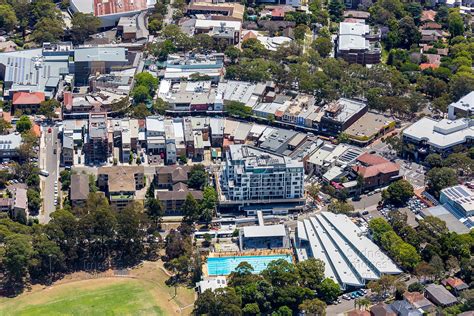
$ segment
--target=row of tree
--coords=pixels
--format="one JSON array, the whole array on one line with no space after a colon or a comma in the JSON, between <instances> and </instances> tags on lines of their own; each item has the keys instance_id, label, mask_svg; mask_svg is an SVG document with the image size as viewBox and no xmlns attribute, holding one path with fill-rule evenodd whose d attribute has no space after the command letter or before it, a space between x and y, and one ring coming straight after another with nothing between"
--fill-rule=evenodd
<instances>
[{"instance_id":1,"label":"row of tree","mask_svg":"<svg viewBox=\"0 0 474 316\"><path fill-rule=\"evenodd\" d=\"M125 267L133 265L146 258L153 259L157 257L157 251L161 239L148 213L140 203L133 203L121 211L113 210L103 194L91 193L84 206L73 210L64 209L53 212L51 221L45 225L34 224L27 226L2 216L0 220L0 270L2 287L8 294L16 294L21 292L26 285L33 282L46 283L50 282L69 272L80 270L103 270L112 267Z\"/></svg>"}]
</instances>

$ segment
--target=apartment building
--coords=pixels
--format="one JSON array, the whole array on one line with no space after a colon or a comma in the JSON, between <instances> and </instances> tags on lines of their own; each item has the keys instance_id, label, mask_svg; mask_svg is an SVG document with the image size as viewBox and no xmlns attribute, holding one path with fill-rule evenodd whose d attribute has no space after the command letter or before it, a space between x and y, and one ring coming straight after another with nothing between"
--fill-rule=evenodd
<instances>
[{"instance_id":1,"label":"apartment building","mask_svg":"<svg viewBox=\"0 0 474 316\"><path fill-rule=\"evenodd\" d=\"M336 42L336 57L341 58L350 63L357 63L363 65L380 63L381 53L382 49L380 43L381 35L381 31L376 31L364 23L357 23L341 22L339 25L339 33Z\"/></svg>"},{"instance_id":2,"label":"apartment building","mask_svg":"<svg viewBox=\"0 0 474 316\"><path fill-rule=\"evenodd\" d=\"M448 118L451 120L455 120L456 118L471 117L474 115L474 91L473 91L466 95L456 102L451 103L448 107Z\"/></svg>"},{"instance_id":3,"label":"apartment building","mask_svg":"<svg viewBox=\"0 0 474 316\"><path fill-rule=\"evenodd\" d=\"M107 113L89 113L89 124L87 141L84 145L84 150L86 163L91 164L100 164L106 162L107 159L110 153L110 150L108 142L107 117Z\"/></svg>"},{"instance_id":4,"label":"apartment building","mask_svg":"<svg viewBox=\"0 0 474 316\"><path fill-rule=\"evenodd\" d=\"M119 209L125 208L130 202L134 200L136 191L145 187L144 174L144 166L114 166L112 167L100 167L98 171L98 178L97 182L100 190L106 193L111 205Z\"/></svg>"},{"instance_id":5,"label":"apartment building","mask_svg":"<svg viewBox=\"0 0 474 316\"><path fill-rule=\"evenodd\" d=\"M262 149L247 145L230 145L226 154L226 158L220 178L220 188L226 200L239 203L288 202L294 202L303 198L304 172L303 167L303 163L293 160L286 156Z\"/></svg>"}]
</instances>

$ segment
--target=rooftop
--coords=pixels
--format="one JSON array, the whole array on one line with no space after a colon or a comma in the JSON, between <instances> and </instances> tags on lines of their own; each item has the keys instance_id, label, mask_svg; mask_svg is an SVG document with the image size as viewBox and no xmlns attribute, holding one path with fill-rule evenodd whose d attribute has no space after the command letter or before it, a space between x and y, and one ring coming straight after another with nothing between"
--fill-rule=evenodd
<instances>
[{"instance_id":1,"label":"rooftop","mask_svg":"<svg viewBox=\"0 0 474 316\"><path fill-rule=\"evenodd\" d=\"M42 92L15 92L13 95L13 104L16 105L35 105L39 104L44 101L45 101L45 94Z\"/></svg>"},{"instance_id":2,"label":"rooftop","mask_svg":"<svg viewBox=\"0 0 474 316\"><path fill-rule=\"evenodd\" d=\"M146 10L151 6L153 6L156 2L156 0L122 0L118 1L100 0L71 0L71 4L80 12L85 13L89 13L93 14L98 17L103 16L111 15L120 14L131 12L136 12Z\"/></svg>"},{"instance_id":3,"label":"rooftop","mask_svg":"<svg viewBox=\"0 0 474 316\"><path fill-rule=\"evenodd\" d=\"M444 221L449 231L454 232L461 234L469 233L470 230L443 205L437 205L439 206L434 206L426 209L422 209L421 214L424 216L433 216L438 218Z\"/></svg>"},{"instance_id":4,"label":"rooftop","mask_svg":"<svg viewBox=\"0 0 474 316\"><path fill-rule=\"evenodd\" d=\"M340 99L329 104L325 112L325 116L331 115L331 119L340 122L347 122L350 118L366 108L367 108L367 104L363 102L344 98L340 98Z\"/></svg>"},{"instance_id":5,"label":"rooftop","mask_svg":"<svg viewBox=\"0 0 474 316\"><path fill-rule=\"evenodd\" d=\"M367 112L360 118L345 130L344 132L350 136L354 136L356 138L369 138L374 136L384 128L395 122L395 118L372 112Z\"/></svg>"},{"instance_id":6,"label":"rooftop","mask_svg":"<svg viewBox=\"0 0 474 316\"><path fill-rule=\"evenodd\" d=\"M261 225L257 226L247 226L242 228L243 232L243 236L247 238L271 237L283 237L287 235L284 225L270 225L266 226Z\"/></svg>"},{"instance_id":7,"label":"rooftop","mask_svg":"<svg viewBox=\"0 0 474 316\"><path fill-rule=\"evenodd\" d=\"M108 192L133 192L136 190L136 186L135 175L144 173L144 166L112 166L110 167L100 167L98 171L98 176L104 175L108 175Z\"/></svg>"},{"instance_id":8,"label":"rooftop","mask_svg":"<svg viewBox=\"0 0 474 316\"><path fill-rule=\"evenodd\" d=\"M81 173L79 174L75 173L71 175L70 194L70 198L72 201L79 200L85 200L88 198L89 192L89 176Z\"/></svg>"},{"instance_id":9,"label":"rooftop","mask_svg":"<svg viewBox=\"0 0 474 316\"><path fill-rule=\"evenodd\" d=\"M74 62L90 62L94 61L121 62L128 62L127 55L127 49L122 47L94 47L90 48L82 48L74 50Z\"/></svg>"},{"instance_id":10,"label":"rooftop","mask_svg":"<svg viewBox=\"0 0 474 316\"><path fill-rule=\"evenodd\" d=\"M452 120L443 119L439 121L428 117L423 117L423 118L411 125L403 131L403 135L418 141L425 141L430 145L442 149L446 149L456 145L464 143L474 138L474 120L468 119L459 119L451 121Z\"/></svg>"},{"instance_id":11,"label":"rooftop","mask_svg":"<svg viewBox=\"0 0 474 316\"><path fill-rule=\"evenodd\" d=\"M433 284L428 284L430 285L426 286L426 291L428 294L439 302L439 304L446 305L450 305L456 303L457 301L456 297L455 297L445 288L441 285Z\"/></svg>"}]
</instances>

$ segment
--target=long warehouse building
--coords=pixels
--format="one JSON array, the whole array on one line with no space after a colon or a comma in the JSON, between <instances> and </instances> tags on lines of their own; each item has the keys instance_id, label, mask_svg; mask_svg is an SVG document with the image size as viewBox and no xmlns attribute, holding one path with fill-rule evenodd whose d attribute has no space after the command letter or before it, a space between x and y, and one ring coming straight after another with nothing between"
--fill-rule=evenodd
<instances>
[{"instance_id":1,"label":"long warehouse building","mask_svg":"<svg viewBox=\"0 0 474 316\"><path fill-rule=\"evenodd\" d=\"M398 274L402 272L390 258L382 252L380 248L364 235L363 231L345 215L327 212L323 212L315 216L298 222L296 235L297 255L299 260L305 260L309 258L314 258L322 260L325 264L325 276L332 279L340 285L342 289L355 288L364 286L369 281L378 279L382 274Z\"/></svg>"}]
</instances>

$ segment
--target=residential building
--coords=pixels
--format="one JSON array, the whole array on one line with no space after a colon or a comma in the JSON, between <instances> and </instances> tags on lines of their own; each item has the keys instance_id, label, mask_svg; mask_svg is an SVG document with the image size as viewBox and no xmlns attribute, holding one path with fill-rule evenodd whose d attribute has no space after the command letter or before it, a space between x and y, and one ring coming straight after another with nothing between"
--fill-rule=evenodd
<instances>
[{"instance_id":1,"label":"residential building","mask_svg":"<svg viewBox=\"0 0 474 316\"><path fill-rule=\"evenodd\" d=\"M223 118L210 118L210 125L211 145L214 147L223 147L224 129L225 119Z\"/></svg>"},{"instance_id":2,"label":"residential building","mask_svg":"<svg viewBox=\"0 0 474 316\"><path fill-rule=\"evenodd\" d=\"M18 151L22 142L22 138L20 133L15 132L15 133L10 134L6 135L0 135L0 159L2 160L9 159L7 160L18 158L19 154L19 152Z\"/></svg>"},{"instance_id":3,"label":"residential building","mask_svg":"<svg viewBox=\"0 0 474 316\"><path fill-rule=\"evenodd\" d=\"M368 111L368 107L366 103L359 101L343 98L340 99L329 104L325 110L320 123L320 130L323 134L336 136L343 132L364 115Z\"/></svg>"},{"instance_id":4,"label":"residential building","mask_svg":"<svg viewBox=\"0 0 474 316\"><path fill-rule=\"evenodd\" d=\"M80 48L74 50L74 72L75 76L74 80L77 85L88 85L90 76L98 74L107 74L113 71L121 70L132 67L128 58L128 49L121 47L92 47L90 48Z\"/></svg>"},{"instance_id":5,"label":"residential building","mask_svg":"<svg viewBox=\"0 0 474 316\"><path fill-rule=\"evenodd\" d=\"M146 119L146 141L147 151L149 154L160 155L164 157L166 153L165 132L164 121L159 117L148 116Z\"/></svg>"},{"instance_id":6,"label":"residential building","mask_svg":"<svg viewBox=\"0 0 474 316\"><path fill-rule=\"evenodd\" d=\"M331 181L333 177L329 177L326 173L335 173L329 171L334 168L340 170L341 176L345 175L347 167L355 162L357 157L358 157L363 153L360 149L350 145L344 144L335 145L327 143L321 146L308 157L305 161L305 170L308 175L317 175L327 179L327 181Z\"/></svg>"},{"instance_id":7,"label":"residential building","mask_svg":"<svg viewBox=\"0 0 474 316\"><path fill-rule=\"evenodd\" d=\"M222 192L222 196L226 201L243 204L247 203L264 202L300 201L303 197L304 172L302 162L295 161L286 156L262 149L246 145L230 145L226 157L220 179L220 189Z\"/></svg>"},{"instance_id":8,"label":"residential building","mask_svg":"<svg viewBox=\"0 0 474 316\"><path fill-rule=\"evenodd\" d=\"M202 191L189 189L186 184L182 182L179 182L173 185L172 190L155 190L155 196L159 201L163 203L166 215L182 215L182 207L188 195L191 194L198 202L202 200L203 196Z\"/></svg>"},{"instance_id":9,"label":"residential building","mask_svg":"<svg viewBox=\"0 0 474 316\"><path fill-rule=\"evenodd\" d=\"M381 156L365 153L356 158L357 164L352 166L352 171L363 178L362 190L371 190L376 188L385 186L396 180L401 178L399 175L400 167L395 163L391 162Z\"/></svg>"},{"instance_id":10,"label":"residential building","mask_svg":"<svg viewBox=\"0 0 474 316\"><path fill-rule=\"evenodd\" d=\"M156 168L155 181L158 189L172 189L173 186L178 183L187 183L189 174L191 170L191 167L187 165L179 166L181 165L174 165L172 166L161 166Z\"/></svg>"},{"instance_id":11,"label":"residential building","mask_svg":"<svg viewBox=\"0 0 474 316\"><path fill-rule=\"evenodd\" d=\"M341 58L350 63L356 63L364 65L376 64L380 63L381 53L382 49L380 43L381 35L380 31L376 31L368 25L364 23L355 23L341 22L339 25L339 31L336 43L336 57Z\"/></svg>"},{"instance_id":12,"label":"residential building","mask_svg":"<svg viewBox=\"0 0 474 316\"><path fill-rule=\"evenodd\" d=\"M90 192L89 175L82 173L73 173L71 176L71 182L70 187L69 198L73 207L80 207L84 206Z\"/></svg>"},{"instance_id":13,"label":"residential building","mask_svg":"<svg viewBox=\"0 0 474 316\"><path fill-rule=\"evenodd\" d=\"M23 218L27 218L29 214L28 213L28 203L27 190L26 186L24 187L16 187L15 189L11 190L11 192L13 196L13 203L12 214L13 218L18 218L19 216ZM38 215L36 214L31 214L34 215Z\"/></svg>"},{"instance_id":14,"label":"residential building","mask_svg":"<svg viewBox=\"0 0 474 316\"><path fill-rule=\"evenodd\" d=\"M98 171L98 177L97 181L99 189L106 193L111 205L119 209L123 209L131 202L135 199L135 192L145 187L144 176L144 166L113 166L111 167L100 167Z\"/></svg>"},{"instance_id":15,"label":"residential building","mask_svg":"<svg viewBox=\"0 0 474 316\"><path fill-rule=\"evenodd\" d=\"M432 302L429 301L423 294L424 293L416 292L410 292L406 291L403 295L404 300L410 304L413 308L414 309L419 311L423 314L427 313L427 314L431 313L435 311L435 307Z\"/></svg>"},{"instance_id":16,"label":"residential building","mask_svg":"<svg viewBox=\"0 0 474 316\"><path fill-rule=\"evenodd\" d=\"M170 109L175 112L190 112L203 111L203 112L222 109L222 101L217 101L216 90L215 88L211 87L211 80L203 81L185 81L173 83L170 79L167 80L162 80L160 84L158 96L168 103L170 105Z\"/></svg>"},{"instance_id":17,"label":"residential building","mask_svg":"<svg viewBox=\"0 0 474 316\"><path fill-rule=\"evenodd\" d=\"M463 118L454 120L443 119L437 120L428 117L424 117L419 120L407 128L402 131L403 141L407 145L412 144L414 147L413 153L416 159L421 159L431 153L437 153L446 156L453 151L453 147L460 145L470 147L474 142L474 119Z\"/></svg>"},{"instance_id":18,"label":"residential building","mask_svg":"<svg viewBox=\"0 0 474 316\"><path fill-rule=\"evenodd\" d=\"M372 280L377 280L382 274L398 274L402 272L392 261L389 257L382 252L378 246L365 236L362 230L346 215L327 212L321 212L320 214L298 222L296 232L296 252L299 262L310 258L321 259L325 264L325 277L330 278L344 289L352 287L361 287Z\"/></svg>"},{"instance_id":19,"label":"residential building","mask_svg":"<svg viewBox=\"0 0 474 316\"><path fill-rule=\"evenodd\" d=\"M109 147L108 135L107 126L107 113L90 113L89 118L89 126L88 130L87 139L83 147L86 163L91 164L100 164L105 163L111 151Z\"/></svg>"},{"instance_id":20,"label":"residential building","mask_svg":"<svg viewBox=\"0 0 474 316\"><path fill-rule=\"evenodd\" d=\"M375 305L370 308L370 312L372 316L397 316L397 313L394 312L389 305L383 302L381 302Z\"/></svg>"},{"instance_id":21,"label":"residential building","mask_svg":"<svg viewBox=\"0 0 474 316\"><path fill-rule=\"evenodd\" d=\"M441 282L446 288L451 290L454 294L458 296L464 291L469 289L469 286L462 280L456 277L450 277L448 278L441 281Z\"/></svg>"},{"instance_id":22,"label":"residential building","mask_svg":"<svg viewBox=\"0 0 474 316\"><path fill-rule=\"evenodd\" d=\"M448 119L453 120L457 118L464 118L462 117L472 118L474 115L474 91L471 91L470 93L466 95L456 102L451 103L448 107Z\"/></svg>"},{"instance_id":23,"label":"residential building","mask_svg":"<svg viewBox=\"0 0 474 316\"><path fill-rule=\"evenodd\" d=\"M425 289L425 296L431 301L437 305L440 306L444 307L451 306L457 303L458 301L455 296L452 295L446 288L441 285L435 284L429 284Z\"/></svg>"}]
</instances>

